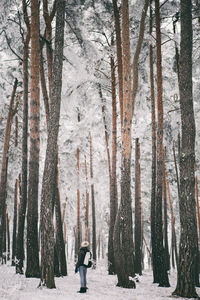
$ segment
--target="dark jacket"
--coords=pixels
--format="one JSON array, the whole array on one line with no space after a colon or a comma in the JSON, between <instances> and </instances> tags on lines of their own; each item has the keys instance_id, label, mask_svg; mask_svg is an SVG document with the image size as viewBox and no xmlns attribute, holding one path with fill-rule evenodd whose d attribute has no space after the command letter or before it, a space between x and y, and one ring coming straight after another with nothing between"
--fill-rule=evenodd
<instances>
[{"instance_id":1,"label":"dark jacket","mask_svg":"<svg viewBox=\"0 0 200 300\"><path fill-rule=\"evenodd\" d=\"M86 247L81 247L78 252L78 260L76 264L76 270L81 266L83 266L83 264L86 252L89 252L89 249Z\"/></svg>"}]
</instances>

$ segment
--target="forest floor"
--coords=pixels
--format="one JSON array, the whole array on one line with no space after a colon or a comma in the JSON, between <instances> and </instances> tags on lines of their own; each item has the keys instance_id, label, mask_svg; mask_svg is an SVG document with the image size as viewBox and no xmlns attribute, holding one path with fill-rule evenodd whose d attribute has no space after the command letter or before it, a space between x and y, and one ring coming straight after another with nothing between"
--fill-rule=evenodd
<instances>
[{"instance_id":1,"label":"forest floor","mask_svg":"<svg viewBox=\"0 0 200 300\"><path fill-rule=\"evenodd\" d=\"M31 278L27 278L23 275L15 274L15 268L9 265L0 265L0 300L72 300L76 299L85 300L83 299L92 300L148 300L146 299L155 300L175 299L171 295L175 288L176 284L176 275L173 271L169 276L169 278L171 287L167 288L161 288L156 284L152 284L152 270L145 270L142 276L139 277L139 281L136 285L136 289L127 289L116 287L117 277L113 275L112 276L107 274L106 266L106 262L103 261L98 264L96 270L88 269L87 278L89 288L86 294L76 293L79 289L79 273L75 274L73 264L68 265L68 276L61 278L56 278L56 289L48 289L44 287L38 288L39 283L39 279ZM200 296L200 289L197 290ZM181 300L186 298L177 298Z\"/></svg>"}]
</instances>

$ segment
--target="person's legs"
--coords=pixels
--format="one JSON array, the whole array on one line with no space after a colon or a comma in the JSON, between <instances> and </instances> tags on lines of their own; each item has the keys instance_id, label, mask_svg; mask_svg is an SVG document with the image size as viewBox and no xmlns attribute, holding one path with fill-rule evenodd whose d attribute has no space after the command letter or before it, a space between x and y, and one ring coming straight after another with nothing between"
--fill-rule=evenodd
<instances>
[{"instance_id":1,"label":"person's legs","mask_svg":"<svg viewBox=\"0 0 200 300\"><path fill-rule=\"evenodd\" d=\"M83 275L84 280L83 284L84 282L84 287L88 286L87 285L86 274L87 276L87 268L86 267L82 267L85 269L83 269L84 277Z\"/></svg>"},{"instance_id":2,"label":"person's legs","mask_svg":"<svg viewBox=\"0 0 200 300\"><path fill-rule=\"evenodd\" d=\"M80 289L80 293L85 293L86 291L86 278L87 268L83 266L81 266L79 267L80 283L81 287Z\"/></svg>"},{"instance_id":3,"label":"person's legs","mask_svg":"<svg viewBox=\"0 0 200 300\"><path fill-rule=\"evenodd\" d=\"M85 278L84 270L84 266L80 266L79 268L80 282L81 287L85 287L84 283L85 285L85 280L84 276Z\"/></svg>"}]
</instances>

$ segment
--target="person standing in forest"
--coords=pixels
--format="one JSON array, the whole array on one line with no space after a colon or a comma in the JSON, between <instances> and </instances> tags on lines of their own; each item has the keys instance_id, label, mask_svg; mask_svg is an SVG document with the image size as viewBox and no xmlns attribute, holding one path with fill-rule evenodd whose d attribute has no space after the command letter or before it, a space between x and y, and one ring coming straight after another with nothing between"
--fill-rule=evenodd
<instances>
[{"instance_id":1,"label":"person standing in forest","mask_svg":"<svg viewBox=\"0 0 200 300\"><path fill-rule=\"evenodd\" d=\"M87 268L90 268L92 264L91 259L91 253L89 249L89 242L87 241L85 241L81 243L81 246L78 252L78 260L76 264L75 271L76 274L79 270L80 280L80 286L81 284L80 291L77 292L84 293L85 293L88 288L86 286L87 280L86 282Z\"/></svg>"}]
</instances>

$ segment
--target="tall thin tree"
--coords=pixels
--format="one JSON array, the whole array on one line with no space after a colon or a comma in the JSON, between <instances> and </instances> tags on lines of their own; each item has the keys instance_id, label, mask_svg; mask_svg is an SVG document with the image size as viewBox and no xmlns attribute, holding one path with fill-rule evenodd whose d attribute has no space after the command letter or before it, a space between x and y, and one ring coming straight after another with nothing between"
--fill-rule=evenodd
<instances>
[{"instance_id":1,"label":"tall thin tree","mask_svg":"<svg viewBox=\"0 0 200 300\"><path fill-rule=\"evenodd\" d=\"M14 201L14 211L13 222L13 226L12 243L12 266L15 266L16 250L16 237L17 221L17 216L18 200L18 179L16 179L15 184Z\"/></svg>"},{"instance_id":2,"label":"tall thin tree","mask_svg":"<svg viewBox=\"0 0 200 300\"><path fill-rule=\"evenodd\" d=\"M18 83L18 82L17 78L15 80L11 97L9 107L7 119L5 132L4 143L2 159L1 168L0 189L0 258L2 255L3 247L3 234L5 218L5 214L6 196L7 175L8 158L8 154L10 143L11 128L13 116L14 116L14 108L13 108L16 91Z\"/></svg>"},{"instance_id":3,"label":"tall thin tree","mask_svg":"<svg viewBox=\"0 0 200 300\"><path fill-rule=\"evenodd\" d=\"M142 218L141 189L141 180L140 159L140 147L139 138L136 138L135 143L135 259L134 263L135 271L137 274L142 275L142 235L143 237L142 230Z\"/></svg>"},{"instance_id":4,"label":"tall thin tree","mask_svg":"<svg viewBox=\"0 0 200 300\"><path fill-rule=\"evenodd\" d=\"M181 39L180 48L179 71L179 87L180 97L181 119L181 144L180 167L180 216L181 232L179 250L179 261L178 268L177 285L173 294L183 297L190 298L197 298L197 295L195 287L198 264L198 245L195 199L195 176L194 172L195 156L195 122L193 106L192 75L192 45L193 41L192 18L192 0L181 0Z\"/></svg>"},{"instance_id":5,"label":"tall thin tree","mask_svg":"<svg viewBox=\"0 0 200 300\"><path fill-rule=\"evenodd\" d=\"M164 247L163 242L162 213L163 179L163 94L162 71L162 61L161 42L160 19L160 5L159 0L155 0L155 8L156 30L156 58L157 80L157 111L158 117L157 140L157 188L156 192L155 215L156 219L155 224L156 249L156 258L155 264L160 267L158 271L157 278L159 286L169 287L169 283L166 264L165 265Z\"/></svg>"},{"instance_id":6,"label":"tall thin tree","mask_svg":"<svg viewBox=\"0 0 200 300\"><path fill-rule=\"evenodd\" d=\"M121 161L122 165L121 170L121 201L116 220L114 232L114 237L116 244L114 251L115 251L115 260L119 286L128 287L133 287L134 283L130 282L129 277L134 275L133 256L133 240L132 217L131 192L131 147L132 125L132 120L135 100L138 88L138 61L144 35L145 22L145 18L148 6L148 1L145 1L140 23L139 36L133 60L133 91L131 88L131 74L130 63L131 59L130 55L129 18L129 7L128 0L122 0L122 48L123 56L122 54L123 76L123 119L122 142L122 146Z\"/></svg>"},{"instance_id":7,"label":"tall thin tree","mask_svg":"<svg viewBox=\"0 0 200 300\"><path fill-rule=\"evenodd\" d=\"M27 156L28 148L27 150L28 130L28 84L29 80L28 67L29 47L30 37L30 24L28 15L27 10L27 4L26 0L22 0L23 13L24 19L26 26L26 37L24 41L23 56L23 122L22 145L22 185L22 196L20 200L19 209L18 226L17 230L16 249L16 273L23 274L24 256L24 227L26 211L27 201Z\"/></svg>"},{"instance_id":8,"label":"tall thin tree","mask_svg":"<svg viewBox=\"0 0 200 300\"><path fill-rule=\"evenodd\" d=\"M41 284L45 285L49 288L55 288L54 273L54 267L53 263L54 259L54 239L53 216L53 205L52 201L54 192L55 172L57 165L57 144L59 128L60 110L61 99L62 79L63 56L64 34L65 3L65 0L58 0L57 3L56 24L55 43L55 47L53 63L51 94L50 114L48 130L48 136L46 154L42 188L41 213Z\"/></svg>"},{"instance_id":9,"label":"tall thin tree","mask_svg":"<svg viewBox=\"0 0 200 300\"><path fill-rule=\"evenodd\" d=\"M39 163L40 141L40 99L39 76L39 2L36 0L31 0L31 87L30 110L30 144L29 167L28 197L27 220L27 260L26 277L40 277L39 260L38 237L38 195L39 173Z\"/></svg>"},{"instance_id":10,"label":"tall thin tree","mask_svg":"<svg viewBox=\"0 0 200 300\"><path fill-rule=\"evenodd\" d=\"M117 116L116 93L116 82L115 69L114 58L112 54L110 59L111 69L111 76L112 98L112 152L111 165L110 192L110 218L109 231L108 252L109 270L108 268L109 274L113 274L116 273L115 267L113 238L114 234L114 228L118 207L118 202L117 179ZM113 40L112 43L114 42Z\"/></svg>"},{"instance_id":11,"label":"tall thin tree","mask_svg":"<svg viewBox=\"0 0 200 300\"><path fill-rule=\"evenodd\" d=\"M90 137L89 135L90 143L90 169L91 187L91 191L92 209L92 250L93 258L94 262L95 262L94 267L95 269L96 263L96 227L96 219L95 202L94 185L93 179L94 180L93 162L93 149L92 136L90 131Z\"/></svg>"},{"instance_id":12,"label":"tall thin tree","mask_svg":"<svg viewBox=\"0 0 200 300\"><path fill-rule=\"evenodd\" d=\"M157 275L158 275L157 268L156 259L155 261L156 255L156 247L155 243L156 239L155 234L155 208L156 186L156 123L155 102L154 80L153 56L153 48L152 43L150 43L149 50L149 58L150 74L150 78L151 100L151 108L152 130L152 170L151 197L151 214L150 212L151 220L151 236L152 256L153 278L153 283L158 282ZM150 0L150 8L149 29L149 33L151 36L152 32L153 22L152 3L152 0Z\"/></svg>"}]
</instances>

